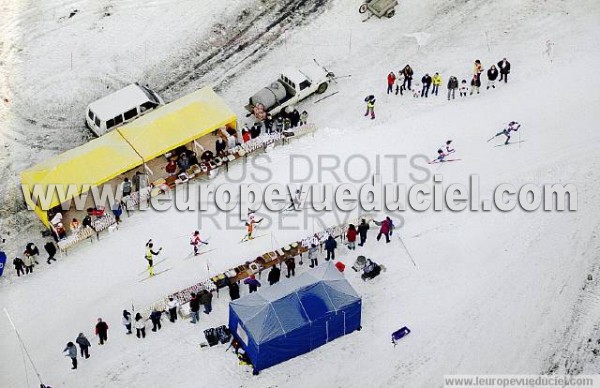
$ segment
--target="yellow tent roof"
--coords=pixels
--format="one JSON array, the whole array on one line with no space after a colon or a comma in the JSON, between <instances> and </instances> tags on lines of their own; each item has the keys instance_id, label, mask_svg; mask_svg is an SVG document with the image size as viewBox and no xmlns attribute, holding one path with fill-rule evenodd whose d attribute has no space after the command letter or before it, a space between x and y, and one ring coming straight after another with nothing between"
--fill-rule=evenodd
<instances>
[{"instance_id":1,"label":"yellow tent roof","mask_svg":"<svg viewBox=\"0 0 600 388\"><path fill-rule=\"evenodd\" d=\"M208 86L155 110L137 119L129 124L117 129L145 161L151 160L179 146L186 144L227 124L235 126L236 116L222 99Z\"/></svg>"},{"instance_id":2,"label":"yellow tent roof","mask_svg":"<svg viewBox=\"0 0 600 388\"><path fill-rule=\"evenodd\" d=\"M41 185L44 193L52 183L58 186L64 185L66 191L68 185L73 184L78 188L64 198L66 201L82 193L89 190L89 186L98 186L112 179L122 173L130 170L142 164L142 160L118 132L112 131L79 147L70 150L47 160L21 173L21 184L31 191L35 185ZM61 202L55 191L52 196L48 209L44 207L45 211L60 204Z\"/></svg>"}]
</instances>

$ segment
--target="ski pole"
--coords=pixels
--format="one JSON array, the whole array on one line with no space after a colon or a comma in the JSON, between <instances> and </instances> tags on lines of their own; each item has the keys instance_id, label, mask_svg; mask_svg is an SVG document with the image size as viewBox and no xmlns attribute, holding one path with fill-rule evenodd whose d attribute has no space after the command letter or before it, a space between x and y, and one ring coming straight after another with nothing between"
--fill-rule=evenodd
<instances>
[{"instance_id":1,"label":"ski pole","mask_svg":"<svg viewBox=\"0 0 600 388\"><path fill-rule=\"evenodd\" d=\"M411 255L408 250L400 236L398 236L398 238L407 254L409 257L411 261L415 267L417 266Z\"/></svg>"}]
</instances>

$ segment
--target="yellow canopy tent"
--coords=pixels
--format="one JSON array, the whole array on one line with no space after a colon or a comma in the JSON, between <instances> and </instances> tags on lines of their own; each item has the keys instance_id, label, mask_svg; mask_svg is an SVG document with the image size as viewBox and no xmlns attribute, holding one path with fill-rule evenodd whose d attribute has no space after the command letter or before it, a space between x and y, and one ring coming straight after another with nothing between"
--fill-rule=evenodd
<instances>
[{"instance_id":1,"label":"yellow canopy tent","mask_svg":"<svg viewBox=\"0 0 600 388\"><path fill-rule=\"evenodd\" d=\"M98 186L109 181L120 174L139 166L144 162L140 157L123 138L118 132L112 131L81 146L49 159L21 173L20 177L25 199L28 205L33 208L44 224L48 226L49 222L45 213L50 209L87 191L92 187ZM61 199L57 194L56 189L52 192L49 201L40 201L30 196L35 185L39 185L43 194L54 185L65 190L66 194L68 185L74 185L77 189L70 192Z\"/></svg>"},{"instance_id":2,"label":"yellow canopy tent","mask_svg":"<svg viewBox=\"0 0 600 388\"><path fill-rule=\"evenodd\" d=\"M142 158L146 162L180 146L187 144L223 126L236 127L236 115L220 97L209 87L205 87L149 113L122 127L117 130L131 145Z\"/></svg>"}]
</instances>

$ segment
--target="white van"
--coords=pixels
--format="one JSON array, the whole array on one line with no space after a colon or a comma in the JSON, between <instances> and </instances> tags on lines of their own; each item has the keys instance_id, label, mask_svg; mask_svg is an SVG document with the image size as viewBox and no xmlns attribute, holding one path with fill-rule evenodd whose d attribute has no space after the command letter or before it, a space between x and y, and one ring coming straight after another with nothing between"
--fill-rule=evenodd
<instances>
[{"instance_id":1,"label":"white van","mask_svg":"<svg viewBox=\"0 0 600 388\"><path fill-rule=\"evenodd\" d=\"M121 126L134 120L144 114L164 104L164 101L155 92L148 88L135 83L89 104L86 110L86 126L97 136L101 136L115 128Z\"/></svg>"}]
</instances>

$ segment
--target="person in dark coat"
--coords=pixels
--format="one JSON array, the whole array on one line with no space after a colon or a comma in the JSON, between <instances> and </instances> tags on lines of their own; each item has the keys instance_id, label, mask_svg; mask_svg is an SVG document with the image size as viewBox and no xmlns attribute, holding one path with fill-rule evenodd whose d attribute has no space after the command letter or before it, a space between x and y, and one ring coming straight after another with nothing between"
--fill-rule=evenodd
<instances>
[{"instance_id":1,"label":"person in dark coat","mask_svg":"<svg viewBox=\"0 0 600 388\"><path fill-rule=\"evenodd\" d=\"M37 247L34 243L28 243L26 246L26 250L32 258L36 265L39 265L37 258L38 257L40 253L38 248Z\"/></svg>"},{"instance_id":2,"label":"person in dark coat","mask_svg":"<svg viewBox=\"0 0 600 388\"><path fill-rule=\"evenodd\" d=\"M189 158L185 152L182 152L177 161L178 166L180 169L180 173L185 173L186 171L190 166Z\"/></svg>"},{"instance_id":3,"label":"person in dark coat","mask_svg":"<svg viewBox=\"0 0 600 388\"><path fill-rule=\"evenodd\" d=\"M265 128L265 132L270 135L273 131L273 119L271 114L267 114L267 115L264 121L263 122Z\"/></svg>"},{"instance_id":4,"label":"person in dark coat","mask_svg":"<svg viewBox=\"0 0 600 388\"><path fill-rule=\"evenodd\" d=\"M500 73L500 77L499 82L502 82L503 79L505 83L507 83L508 73L509 75L511 66L509 62L508 62L506 58L503 58L503 60L499 61L497 65L499 69Z\"/></svg>"},{"instance_id":5,"label":"person in dark coat","mask_svg":"<svg viewBox=\"0 0 600 388\"><path fill-rule=\"evenodd\" d=\"M195 152L192 150L187 150L186 152L187 154L190 166L199 164L199 163L196 152Z\"/></svg>"},{"instance_id":6,"label":"person in dark coat","mask_svg":"<svg viewBox=\"0 0 600 388\"><path fill-rule=\"evenodd\" d=\"M106 322L103 321L102 318L98 318L98 322L95 327L96 335L100 336L99 337L99 345L103 345L106 340L107 342L107 332L109 328Z\"/></svg>"},{"instance_id":7,"label":"person in dark coat","mask_svg":"<svg viewBox=\"0 0 600 388\"><path fill-rule=\"evenodd\" d=\"M17 257L13 260L13 264L17 273L18 277L22 276L20 275L22 274L24 275L25 274L24 270L25 264L23 260Z\"/></svg>"},{"instance_id":8,"label":"person in dark coat","mask_svg":"<svg viewBox=\"0 0 600 388\"><path fill-rule=\"evenodd\" d=\"M273 266L270 271L268 275L268 281L271 286L279 282L280 278L281 271L280 270L277 266Z\"/></svg>"},{"instance_id":9,"label":"person in dark coat","mask_svg":"<svg viewBox=\"0 0 600 388\"><path fill-rule=\"evenodd\" d=\"M325 249L327 253L326 261L333 260L335 259L335 250L337 247L337 242L336 242L334 237L330 235L329 235L328 239L325 242Z\"/></svg>"},{"instance_id":10,"label":"person in dark coat","mask_svg":"<svg viewBox=\"0 0 600 388\"><path fill-rule=\"evenodd\" d=\"M191 293L191 299L189 303L190 307L191 315L191 323L195 324L199 321L199 317L200 301L196 294L195 293Z\"/></svg>"},{"instance_id":11,"label":"person in dark coat","mask_svg":"<svg viewBox=\"0 0 600 388\"><path fill-rule=\"evenodd\" d=\"M88 215L90 214L86 215L82 221L82 224L84 228L91 228L92 226L92 219L90 215Z\"/></svg>"},{"instance_id":12,"label":"person in dark coat","mask_svg":"<svg viewBox=\"0 0 600 388\"><path fill-rule=\"evenodd\" d=\"M498 70L497 69L493 64L487 72L488 81L486 89L489 89L490 87L495 88L495 82L499 74Z\"/></svg>"},{"instance_id":13,"label":"person in dark coat","mask_svg":"<svg viewBox=\"0 0 600 388\"><path fill-rule=\"evenodd\" d=\"M259 286L260 288L261 284L255 277L255 275L250 275L250 277L249 277L244 280L244 284L247 284L249 288L249 293L257 292Z\"/></svg>"},{"instance_id":14,"label":"person in dark coat","mask_svg":"<svg viewBox=\"0 0 600 388\"><path fill-rule=\"evenodd\" d=\"M365 219L362 219L361 222L357 228L360 239L359 246L363 246L367 239L367 233L370 227L369 226Z\"/></svg>"},{"instance_id":15,"label":"person in dark coat","mask_svg":"<svg viewBox=\"0 0 600 388\"><path fill-rule=\"evenodd\" d=\"M423 76L421 80L422 82L422 86L421 97L423 97L427 98L432 81L431 75L430 77L429 74L425 74L425 76Z\"/></svg>"},{"instance_id":16,"label":"person in dark coat","mask_svg":"<svg viewBox=\"0 0 600 388\"><path fill-rule=\"evenodd\" d=\"M291 277L289 276L295 276L295 266L296 268L295 258L293 257L289 257L285 262L285 264L287 268L287 273L286 277L289 278Z\"/></svg>"},{"instance_id":17,"label":"person in dark coat","mask_svg":"<svg viewBox=\"0 0 600 388\"><path fill-rule=\"evenodd\" d=\"M470 95L473 95L475 91L476 91L478 95L480 93L479 89L481 85L480 77L478 75L474 75L471 81L471 88Z\"/></svg>"},{"instance_id":18,"label":"person in dark coat","mask_svg":"<svg viewBox=\"0 0 600 388\"><path fill-rule=\"evenodd\" d=\"M458 80L455 76L451 76L449 79L447 86L448 90L448 99L449 101L451 96L453 100L454 98L455 100L455 92L457 88L458 90L459 85Z\"/></svg>"},{"instance_id":19,"label":"person in dark coat","mask_svg":"<svg viewBox=\"0 0 600 388\"><path fill-rule=\"evenodd\" d=\"M295 108L294 109L290 114L291 127L297 127L299 122L300 122L300 115L299 111Z\"/></svg>"},{"instance_id":20,"label":"person in dark coat","mask_svg":"<svg viewBox=\"0 0 600 388\"><path fill-rule=\"evenodd\" d=\"M403 84L404 90L411 90L411 85L412 79L414 72L412 68L408 64L403 68L402 73L404 77L404 82Z\"/></svg>"},{"instance_id":21,"label":"person in dark coat","mask_svg":"<svg viewBox=\"0 0 600 388\"><path fill-rule=\"evenodd\" d=\"M123 310L122 315L122 323L125 327L127 330L126 334L132 334L132 321L131 312L130 314L127 310Z\"/></svg>"},{"instance_id":22,"label":"person in dark coat","mask_svg":"<svg viewBox=\"0 0 600 388\"><path fill-rule=\"evenodd\" d=\"M232 301L240 298L240 293L239 284L238 282L234 282L229 284L229 294Z\"/></svg>"},{"instance_id":23,"label":"person in dark coat","mask_svg":"<svg viewBox=\"0 0 600 388\"><path fill-rule=\"evenodd\" d=\"M44 248L48 254L49 255L47 259L47 264L51 264L51 260L56 261L55 256L57 252L56 246L55 245L52 241L49 241L45 243Z\"/></svg>"},{"instance_id":24,"label":"person in dark coat","mask_svg":"<svg viewBox=\"0 0 600 388\"><path fill-rule=\"evenodd\" d=\"M79 346L80 347L81 357L85 357L86 359L90 357L88 348L92 346L91 345L89 341L83 333L79 333L78 338L77 336L76 342Z\"/></svg>"},{"instance_id":25,"label":"person in dark coat","mask_svg":"<svg viewBox=\"0 0 600 388\"><path fill-rule=\"evenodd\" d=\"M226 152L227 147L227 143L224 140L224 139L219 136L215 143L215 145L216 155L220 156L224 156Z\"/></svg>"},{"instance_id":26,"label":"person in dark coat","mask_svg":"<svg viewBox=\"0 0 600 388\"><path fill-rule=\"evenodd\" d=\"M207 290L203 290L200 294L199 298L200 300L200 304L204 306L204 313L208 315L212 310L212 300L213 296L211 292Z\"/></svg>"},{"instance_id":27,"label":"person in dark coat","mask_svg":"<svg viewBox=\"0 0 600 388\"><path fill-rule=\"evenodd\" d=\"M159 311L155 309L154 308L149 317L153 325L152 331L155 332L161 329L161 323L162 313L165 311Z\"/></svg>"},{"instance_id":28,"label":"person in dark coat","mask_svg":"<svg viewBox=\"0 0 600 388\"><path fill-rule=\"evenodd\" d=\"M74 343L72 342L68 342L63 352L67 352L67 356L71 358L72 362L72 368L70 369L77 369L77 349Z\"/></svg>"}]
</instances>

